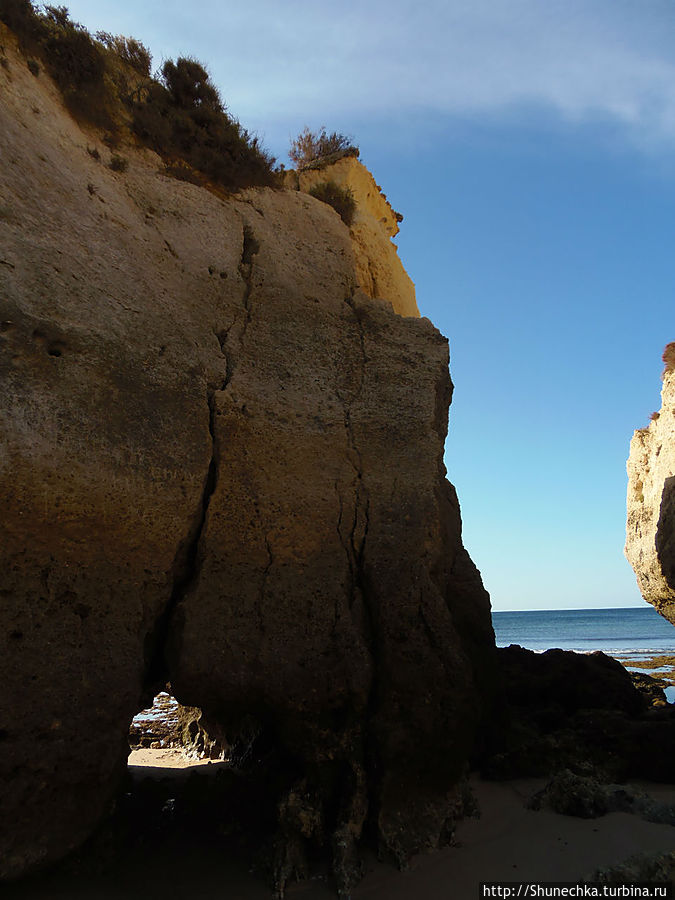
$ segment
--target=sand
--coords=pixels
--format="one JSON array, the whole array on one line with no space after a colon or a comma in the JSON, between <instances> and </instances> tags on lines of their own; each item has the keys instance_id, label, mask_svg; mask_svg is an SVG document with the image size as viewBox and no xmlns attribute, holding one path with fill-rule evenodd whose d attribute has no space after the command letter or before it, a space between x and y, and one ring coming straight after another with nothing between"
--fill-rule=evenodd
<instances>
[{"instance_id":1,"label":"sand","mask_svg":"<svg viewBox=\"0 0 675 900\"><path fill-rule=\"evenodd\" d=\"M545 779L524 779L508 782L486 782L474 777L471 784L482 811L480 818L464 820L457 829L457 846L415 858L405 873L368 857L365 878L352 894L354 900L476 900L480 881L518 881L523 880L576 881L597 868L618 863L636 852L672 850L675 845L675 830L672 826L653 824L626 813L614 813L590 821L525 808L524 801L544 785ZM27 882L8 889L8 897L24 900L143 900L182 896L224 900L270 900L272 895L261 875L250 871L244 862L228 855L226 846L192 848L184 853L168 847L165 853L133 857L103 879L73 874ZM132 777L180 777L208 766L211 772L226 764L185 758L179 750L140 750L130 756ZM288 900L335 900L328 878L318 876L288 888ZM638 786L663 802L675 802L675 786L642 783Z\"/></svg>"},{"instance_id":2,"label":"sand","mask_svg":"<svg viewBox=\"0 0 675 900\"><path fill-rule=\"evenodd\" d=\"M408 873L396 874L383 865L375 865L355 894L353 898L423 898L429 900L444 898L477 898L479 881L519 881L524 880L575 881L590 874L595 868L614 864L639 851L671 850L675 844L675 831L671 826L648 823L629 814L615 813L593 820L585 820L560 815L544 810L535 812L524 807L525 800L546 783L541 779L493 783L473 779L473 788L482 810L481 819L464 821L457 830L458 847L417 858ZM671 786L643 784L639 786L662 800L675 802L675 789Z\"/></svg>"},{"instance_id":3,"label":"sand","mask_svg":"<svg viewBox=\"0 0 675 900\"><path fill-rule=\"evenodd\" d=\"M127 765L133 770L139 770L139 774L149 767L154 768L182 769L196 765L206 764L209 760L200 760L185 755L181 750L173 748L159 749L142 748L130 751Z\"/></svg>"},{"instance_id":4,"label":"sand","mask_svg":"<svg viewBox=\"0 0 675 900\"><path fill-rule=\"evenodd\" d=\"M203 766L211 766L215 770L219 767L227 766L228 762L214 761L185 755L182 750L173 748L158 749L143 748L130 751L128 761L128 767L133 778L156 777L183 777Z\"/></svg>"}]
</instances>

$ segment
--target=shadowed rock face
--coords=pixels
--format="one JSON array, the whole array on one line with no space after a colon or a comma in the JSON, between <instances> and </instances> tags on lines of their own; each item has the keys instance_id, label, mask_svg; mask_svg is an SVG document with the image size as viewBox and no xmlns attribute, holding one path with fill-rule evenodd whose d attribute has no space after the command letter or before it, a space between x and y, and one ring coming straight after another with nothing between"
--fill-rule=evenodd
<instances>
[{"instance_id":1,"label":"shadowed rock face","mask_svg":"<svg viewBox=\"0 0 675 900\"><path fill-rule=\"evenodd\" d=\"M302 193L252 190L227 200L160 174L157 157L129 149L126 173L109 171L105 147L69 120L47 78L35 79L10 51L10 69L0 71L0 149L3 198L0 253L0 490L2 497L0 760L0 875L10 877L58 857L82 841L108 809L125 767L129 722L169 677L179 702L201 707L211 730L235 744L241 732L260 735L279 757L277 883L282 888L307 840L332 847L338 884L345 889L358 875L356 846L367 818L380 845L399 859L447 839L464 803L459 785L480 715L494 646L487 595L461 541L459 506L441 463L450 395L447 342L426 319L404 319L358 290L349 233L332 210ZM86 152L95 143L103 162Z\"/></svg>"},{"instance_id":2,"label":"shadowed rock face","mask_svg":"<svg viewBox=\"0 0 675 900\"><path fill-rule=\"evenodd\" d=\"M664 372L661 409L647 428L636 431L631 442L630 455L627 466L629 479L627 498L627 522L626 555L634 570L643 597L675 625L675 371L670 367Z\"/></svg>"},{"instance_id":3,"label":"shadowed rock face","mask_svg":"<svg viewBox=\"0 0 675 900\"><path fill-rule=\"evenodd\" d=\"M672 751L675 741L675 717L658 685L646 676L637 680L616 660L601 653L579 654L554 648L539 654L514 645L497 650L497 682L501 697L476 758L484 776L499 780L506 778L554 775L564 769L612 782L640 778L673 782Z\"/></svg>"}]
</instances>

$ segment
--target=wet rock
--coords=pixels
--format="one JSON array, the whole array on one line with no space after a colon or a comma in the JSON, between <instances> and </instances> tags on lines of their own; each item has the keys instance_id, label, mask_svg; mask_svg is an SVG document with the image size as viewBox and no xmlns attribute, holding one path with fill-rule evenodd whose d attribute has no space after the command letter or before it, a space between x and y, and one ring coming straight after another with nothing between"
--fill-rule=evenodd
<instances>
[{"instance_id":1,"label":"wet rock","mask_svg":"<svg viewBox=\"0 0 675 900\"><path fill-rule=\"evenodd\" d=\"M667 700L664 688L667 686L667 682L660 678L643 673L637 673L631 672L630 675L634 686L647 702L649 706L656 707L662 707L667 704Z\"/></svg>"}]
</instances>

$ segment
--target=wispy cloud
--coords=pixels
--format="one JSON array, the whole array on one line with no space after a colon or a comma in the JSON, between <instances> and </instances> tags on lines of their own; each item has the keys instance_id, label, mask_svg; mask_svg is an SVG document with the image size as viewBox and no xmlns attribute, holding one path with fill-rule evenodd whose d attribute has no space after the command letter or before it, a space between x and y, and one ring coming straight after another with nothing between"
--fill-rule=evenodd
<instances>
[{"instance_id":1,"label":"wispy cloud","mask_svg":"<svg viewBox=\"0 0 675 900\"><path fill-rule=\"evenodd\" d=\"M246 122L324 122L348 114L353 118L386 117L406 112L483 117L535 106L573 122L601 120L621 126L629 139L649 145L675 142L675 5L669 0L428 0L423 3L406 0L348 0L331 5L308 0L251 0L226 6L217 0L191 5L182 1L133 3L128 0L75 0L70 5L74 15L93 27L118 28L146 40L158 56L190 52L207 62L228 103Z\"/></svg>"}]
</instances>

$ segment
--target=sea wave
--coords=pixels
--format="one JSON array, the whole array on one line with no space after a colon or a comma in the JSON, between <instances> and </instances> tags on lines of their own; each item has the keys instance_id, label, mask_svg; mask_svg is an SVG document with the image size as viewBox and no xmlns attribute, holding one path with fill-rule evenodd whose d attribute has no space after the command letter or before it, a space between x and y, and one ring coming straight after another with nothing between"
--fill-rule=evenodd
<instances>
[{"instance_id":1,"label":"sea wave","mask_svg":"<svg viewBox=\"0 0 675 900\"><path fill-rule=\"evenodd\" d=\"M498 641L497 646L501 648L516 645L531 650L536 653L543 653L550 649L559 649L587 654L599 651L611 656L624 657L633 659L642 658L646 659L659 655L675 655L675 647L671 646L632 647L623 645L613 646L603 646L597 642L590 641L586 644L561 642L557 645L550 644L536 646L534 642Z\"/></svg>"}]
</instances>

